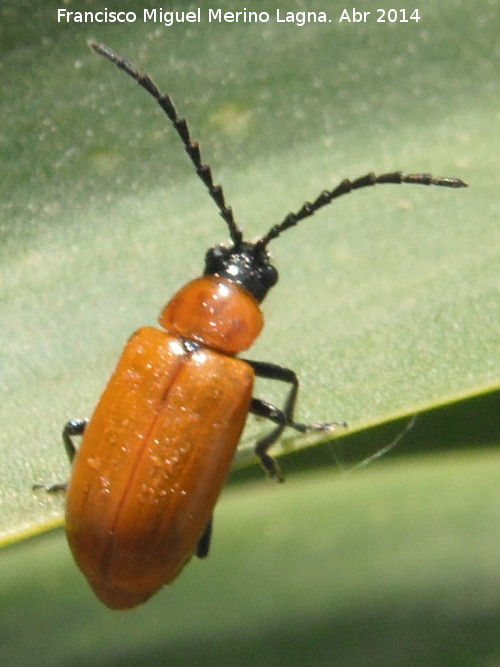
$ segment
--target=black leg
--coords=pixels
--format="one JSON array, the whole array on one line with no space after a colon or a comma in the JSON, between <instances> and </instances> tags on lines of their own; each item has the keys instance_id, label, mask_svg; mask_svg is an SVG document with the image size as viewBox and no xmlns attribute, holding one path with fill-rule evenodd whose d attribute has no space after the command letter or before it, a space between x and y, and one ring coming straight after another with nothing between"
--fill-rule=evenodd
<instances>
[{"instance_id":1,"label":"black leg","mask_svg":"<svg viewBox=\"0 0 500 667\"><path fill-rule=\"evenodd\" d=\"M197 557L201 559L207 557L209 551L212 533L213 517L211 517L199 541L197 546L196 553Z\"/></svg>"},{"instance_id":2,"label":"black leg","mask_svg":"<svg viewBox=\"0 0 500 667\"><path fill-rule=\"evenodd\" d=\"M64 446L70 463L72 463L77 450L72 438L76 436L82 436L88 421L87 419L75 419L67 422L63 428L62 435ZM34 484L32 488L36 490L41 488L50 493L54 493L67 490L67 482L64 483L57 483L50 485Z\"/></svg>"},{"instance_id":3,"label":"black leg","mask_svg":"<svg viewBox=\"0 0 500 667\"><path fill-rule=\"evenodd\" d=\"M325 423L317 423L309 425L294 421L294 412L299 386L299 381L294 371L271 363L245 360L254 370L258 377L277 380L289 383L291 387L282 410L261 399L253 398L250 409L252 413L275 422L276 427L256 443L255 452L269 476L283 482L283 477L276 461L268 452L269 448L276 442L285 428L290 427L302 433L309 430L332 431L338 426L346 426L345 422L336 421Z\"/></svg>"},{"instance_id":4,"label":"black leg","mask_svg":"<svg viewBox=\"0 0 500 667\"><path fill-rule=\"evenodd\" d=\"M36 490L43 489L45 492L50 493L65 492L67 489L67 482L63 483L57 483L48 485L42 484L33 484L31 489Z\"/></svg>"},{"instance_id":5,"label":"black leg","mask_svg":"<svg viewBox=\"0 0 500 667\"><path fill-rule=\"evenodd\" d=\"M73 419L66 423L63 429L62 435L65 448L70 463L72 463L77 450L72 438L76 436L83 436L88 420L89 419Z\"/></svg>"}]
</instances>

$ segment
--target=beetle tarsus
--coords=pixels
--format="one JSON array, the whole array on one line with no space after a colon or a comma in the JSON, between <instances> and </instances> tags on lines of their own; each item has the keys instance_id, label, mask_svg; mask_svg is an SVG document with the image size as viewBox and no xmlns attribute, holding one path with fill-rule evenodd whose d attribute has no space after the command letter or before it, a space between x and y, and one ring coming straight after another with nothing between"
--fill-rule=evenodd
<instances>
[{"instance_id":1,"label":"beetle tarsus","mask_svg":"<svg viewBox=\"0 0 500 667\"><path fill-rule=\"evenodd\" d=\"M32 484L32 490L36 491L37 490L43 490L48 493L66 492L67 488L67 483L56 483L51 485L41 484Z\"/></svg>"}]
</instances>

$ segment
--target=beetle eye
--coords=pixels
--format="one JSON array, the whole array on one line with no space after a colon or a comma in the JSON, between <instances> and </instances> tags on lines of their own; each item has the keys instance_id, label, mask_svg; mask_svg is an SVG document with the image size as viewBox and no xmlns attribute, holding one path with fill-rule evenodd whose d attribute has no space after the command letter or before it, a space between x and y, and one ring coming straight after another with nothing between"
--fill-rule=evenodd
<instances>
[{"instance_id":1,"label":"beetle eye","mask_svg":"<svg viewBox=\"0 0 500 667\"><path fill-rule=\"evenodd\" d=\"M210 272L214 265L213 248L211 248L206 252L205 259L205 272Z\"/></svg>"},{"instance_id":2,"label":"beetle eye","mask_svg":"<svg viewBox=\"0 0 500 667\"><path fill-rule=\"evenodd\" d=\"M221 259L224 254L224 248L220 246L216 246L211 248L206 252L205 259L205 274L212 274L216 272L219 267L220 269Z\"/></svg>"},{"instance_id":3,"label":"beetle eye","mask_svg":"<svg viewBox=\"0 0 500 667\"><path fill-rule=\"evenodd\" d=\"M269 289L277 283L278 279L278 272L276 268L272 265L268 264L265 271L265 282Z\"/></svg>"}]
</instances>

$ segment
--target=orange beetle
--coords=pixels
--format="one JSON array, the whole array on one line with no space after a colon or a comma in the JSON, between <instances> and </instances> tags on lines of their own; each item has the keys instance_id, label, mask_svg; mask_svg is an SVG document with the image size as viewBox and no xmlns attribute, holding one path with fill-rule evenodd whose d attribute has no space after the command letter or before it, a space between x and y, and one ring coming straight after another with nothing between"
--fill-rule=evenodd
<instances>
[{"instance_id":1,"label":"orange beetle","mask_svg":"<svg viewBox=\"0 0 500 667\"><path fill-rule=\"evenodd\" d=\"M434 178L427 174L370 174L353 181L346 180L288 216L254 244L245 241L219 186L213 183L210 167L202 163L198 144L191 139L186 121L178 115L169 95L162 95L152 80L104 45L90 42L91 48L120 67L152 95L170 118L197 172L215 202L230 232L231 246L216 246L207 252L204 275L183 287L166 306L159 319L164 331L148 327L132 335L90 421L74 419L66 424L62 437L74 471L67 489L66 532L73 556L100 600L110 608L125 609L143 602L164 585L172 581L192 555L206 556L209 548L213 510L229 468L249 411L274 422L274 428L256 444L254 451L271 477L282 480L278 465L268 452L286 426L300 431L333 429L339 422L307 425L295 422L293 415L299 383L295 372L275 364L238 359L234 356L251 346L264 325L259 304L279 277L269 260L267 243L343 194L378 183L409 183L461 187L466 184L455 178ZM289 394L282 410L252 395L255 375L289 383ZM72 438L83 435L78 451Z\"/></svg>"}]
</instances>

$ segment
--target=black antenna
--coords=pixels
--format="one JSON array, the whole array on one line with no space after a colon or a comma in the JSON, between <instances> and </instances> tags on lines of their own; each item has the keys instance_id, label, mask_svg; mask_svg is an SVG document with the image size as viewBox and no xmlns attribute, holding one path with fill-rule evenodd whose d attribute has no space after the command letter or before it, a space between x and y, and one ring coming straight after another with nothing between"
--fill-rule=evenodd
<instances>
[{"instance_id":1,"label":"black antenna","mask_svg":"<svg viewBox=\"0 0 500 667\"><path fill-rule=\"evenodd\" d=\"M140 72L128 59L121 57L105 45L89 40L88 45L102 56L108 59L125 72L154 97L169 118L181 139L198 175L207 188L228 228L232 242L236 247L242 243L243 235L234 218L231 207L226 205L222 186L214 184L210 166L202 163L199 144L192 140L186 120L179 116L170 96L162 94L149 76ZM335 199L354 190L385 183L399 184L404 183L426 185L434 185L453 188L467 187L466 183L456 177L435 177L427 173L416 173L404 175L401 171L377 175L370 173L353 181L346 179L333 189L322 191L313 202L305 202L300 211L289 213L279 224L275 225L260 239L254 244L256 249L262 250L273 240L287 230L312 215Z\"/></svg>"},{"instance_id":2,"label":"black antenna","mask_svg":"<svg viewBox=\"0 0 500 667\"><path fill-rule=\"evenodd\" d=\"M214 184L210 166L203 163L201 157L199 144L192 140L186 120L179 116L170 96L161 93L154 82L149 76L138 71L136 67L128 60L121 57L108 47L90 40L87 44L100 55L108 59L125 72L154 97L169 118L182 141L186 151L195 167L196 172L207 188L209 193L217 206L222 217L228 226L230 237L235 245L242 243L243 235L234 219L232 209L226 204L222 187Z\"/></svg>"},{"instance_id":3,"label":"black antenna","mask_svg":"<svg viewBox=\"0 0 500 667\"><path fill-rule=\"evenodd\" d=\"M373 185L389 183L398 184L405 183L425 185L434 185L455 188L467 187L466 183L456 177L434 177L430 174L420 173L404 175L400 171L383 174L378 176L373 173L368 174L353 181L345 179L335 188L331 190L325 190L312 202L306 202L299 211L287 215L282 222L274 226L255 244L257 248L264 249L270 241L276 238L286 230L296 225L304 219L312 215L335 199L354 190Z\"/></svg>"}]
</instances>

